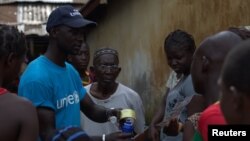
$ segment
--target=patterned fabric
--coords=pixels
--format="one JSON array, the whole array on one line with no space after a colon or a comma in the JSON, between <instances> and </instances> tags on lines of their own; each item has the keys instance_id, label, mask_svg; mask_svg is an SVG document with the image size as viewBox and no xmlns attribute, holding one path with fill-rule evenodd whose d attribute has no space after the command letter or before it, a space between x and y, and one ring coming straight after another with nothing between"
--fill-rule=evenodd
<instances>
[{"instance_id":1,"label":"patterned fabric","mask_svg":"<svg viewBox=\"0 0 250 141\"><path fill-rule=\"evenodd\" d=\"M165 115L165 119L172 117L172 113L176 111L174 111L175 109L173 108L177 105L176 104L180 103L186 99L187 98L192 96L196 94L193 88L192 80L190 75L187 76L182 78L179 82L174 88L170 90L167 98L166 99ZM184 123L186 121L187 117L187 111L186 106L181 113L179 118L180 122Z\"/></svg>"},{"instance_id":2,"label":"patterned fabric","mask_svg":"<svg viewBox=\"0 0 250 141\"><path fill-rule=\"evenodd\" d=\"M117 58L118 56L118 52L115 50L111 48L102 48L98 50L94 53L94 60L100 56L104 54L111 54L116 56Z\"/></svg>"},{"instance_id":3,"label":"patterned fabric","mask_svg":"<svg viewBox=\"0 0 250 141\"><path fill-rule=\"evenodd\" d=\"M192 80L190 75L187 76L183 76L179 81L174 88L170 89L170 90L166 99L166 103L164 120L166 120L172 117L176 111L175 109L176 105L177 107L180 107L176 104L179 104L186 100L186 98L192 97L192 96L196 94L193 88ZM182 139L182 133L180 133L176 136L167 136L166 134L162 133L161 134L161 141L181 141ZM184 123L187 119L187 108L188 107L184 106L182 110L182 106L179 106L181 107L181 111L178 115L179 122L180 122ZM188 105L184 102L185 104L183 105ZM176 108L178 109L180 108Z\"/></svg>"},{"instance_id":4,"label":"patterned fabric","mask_svg":"<svg viewBox=\"0 0 250 141\"><path fill-rule=\"evenodd\" d=\"M187 120L191 121L196 131L198 128L198 121L201 113L196 113L194 114L189 117L188 118Z\"/></svg>"}]
</instances>

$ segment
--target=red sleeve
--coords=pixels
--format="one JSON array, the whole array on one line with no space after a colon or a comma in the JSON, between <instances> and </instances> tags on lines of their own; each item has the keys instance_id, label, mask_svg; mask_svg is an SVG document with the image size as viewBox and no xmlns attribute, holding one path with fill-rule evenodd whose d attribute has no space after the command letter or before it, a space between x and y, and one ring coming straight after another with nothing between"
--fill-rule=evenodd
<instances>
[{"instance_id":1,"label":"red sleeve","mask_svg":"<svg viewBox=\"0 0 250 141\"><path fill-rule=\"evenodd\" d=\"M198 129L204 141L208 141L208 125L221 125L226 124L226 123L220 108L219 103L214 103L216 104L211 105L201 113L198 123Z\"/></svg>"}]
</instances>

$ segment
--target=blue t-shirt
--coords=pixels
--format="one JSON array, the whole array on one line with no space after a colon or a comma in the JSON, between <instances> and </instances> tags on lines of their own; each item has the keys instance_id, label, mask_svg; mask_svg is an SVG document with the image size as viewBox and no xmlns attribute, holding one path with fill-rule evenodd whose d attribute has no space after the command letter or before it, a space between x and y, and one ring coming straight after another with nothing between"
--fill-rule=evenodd
<instances>
[{"instance_id":1,"label":"blue t-shirt","mask_svg":"<svg viewBox=\"0 0 250 141\"><path fill-rule=\"evenodd\" d=\"M81 99L86 95L86 91L82 85L80 77L77 71L69 64L65 62L65 68L57 65L44 56L40 56L29 64L25 70L21 78L18 91L18 95L24 97L28 98L36 107L45 107L53 109L55 113L56 127L57 129L66 127L71 125L80 127L80 103Z\"/></svg>"}]
</instances>

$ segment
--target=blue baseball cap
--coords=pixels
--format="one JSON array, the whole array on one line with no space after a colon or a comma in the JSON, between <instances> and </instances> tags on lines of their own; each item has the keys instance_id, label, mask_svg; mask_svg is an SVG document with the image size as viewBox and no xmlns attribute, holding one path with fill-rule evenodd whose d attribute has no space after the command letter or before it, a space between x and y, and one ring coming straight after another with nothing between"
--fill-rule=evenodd
<instances>
[{"instance_id":1,"label":"blue baseball cap","mask_svg":"<svg viewBox=\"0 0 250 141\"><path fill-rule=\"evenodd\" d=\"M54 26L65 25L74 28L78 28L88 26L96 26L96 24L95 22L84 19L80 12L76 9L73 7L69 5L64 5L66 6L61 6L52 11L48 19L46 27L47 32L49 32L51 28L56 27Z\"/></svg>"}]
</instances>

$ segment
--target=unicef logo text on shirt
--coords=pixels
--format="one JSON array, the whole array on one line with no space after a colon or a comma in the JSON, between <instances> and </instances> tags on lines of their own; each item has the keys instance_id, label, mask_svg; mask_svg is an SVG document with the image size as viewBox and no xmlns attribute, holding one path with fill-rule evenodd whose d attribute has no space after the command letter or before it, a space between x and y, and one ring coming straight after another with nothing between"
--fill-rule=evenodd
<instances>
[{"instance_id":1,"label":"unicef logo text on shirt","mask_svg":"<svg viewBox=\"0 0 250 141\"><path fill-rule=\"evenodd\" d=\"M74 90L73 94L69 95L66 97L62 98L58 100L57 101L57 109L62 109L60 108L67 107L69 105L75 104L79 103L79 96L76 90L75 92Z\"/></svg>"}]
</instances>

